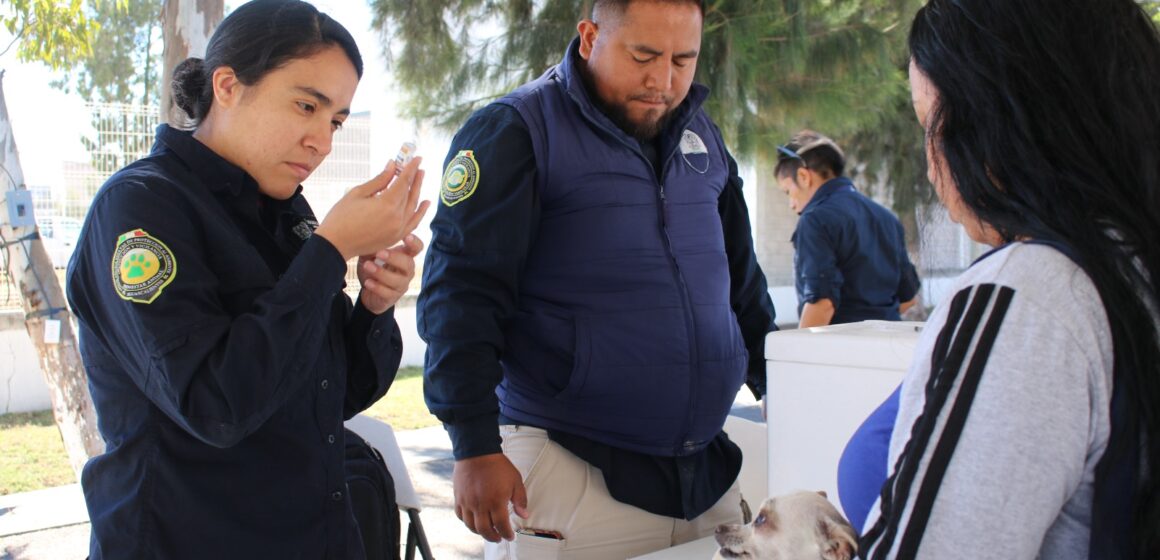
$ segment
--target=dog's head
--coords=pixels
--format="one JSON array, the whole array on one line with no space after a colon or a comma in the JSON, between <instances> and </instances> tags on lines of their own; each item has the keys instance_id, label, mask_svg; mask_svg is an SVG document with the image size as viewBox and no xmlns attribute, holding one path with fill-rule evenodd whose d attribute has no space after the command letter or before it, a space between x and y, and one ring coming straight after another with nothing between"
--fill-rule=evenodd
<instances>
[{"instance_id":1,"label":"dog's head","mask_svg":"<svg viewBox=\"0 0 1160 560\"><path fill-rule=\"evenodd\" d=\"M827 499L824 492L803 492L767 499L752 522L746 525L720 525L716 531L716 539L720 547L716 558L727 560L738 559L761 560L851 560L857 548L857 535L848 522Z\"/></svg>"}]
</instances>

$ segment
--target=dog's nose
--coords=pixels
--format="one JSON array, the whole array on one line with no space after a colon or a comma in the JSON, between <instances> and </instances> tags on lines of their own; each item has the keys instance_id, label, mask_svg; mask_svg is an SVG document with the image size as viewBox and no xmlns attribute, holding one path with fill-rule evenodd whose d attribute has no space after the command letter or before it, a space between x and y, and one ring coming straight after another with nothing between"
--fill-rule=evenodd
<instances>
[{"instance_id":1,"label":"dog's nose","mask_svg":"<svg viewBox=\"0 0 1160 560\"><path fill-rule=\"evenodd\" d=\"M715 532L717 535L728 533L737 527L736 525L723 524L716 527Z\"/></svg>"}]
</instances>

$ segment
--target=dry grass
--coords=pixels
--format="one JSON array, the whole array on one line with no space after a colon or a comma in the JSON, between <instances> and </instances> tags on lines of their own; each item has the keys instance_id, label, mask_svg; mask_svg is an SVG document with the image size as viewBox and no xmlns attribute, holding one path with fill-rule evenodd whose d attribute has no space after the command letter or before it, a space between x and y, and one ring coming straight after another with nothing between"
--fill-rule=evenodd
<instances>
[{"instance_id":1,"label":"dry grass","mask_svg":"<svg viewBox=\"0 0 1160 560\"><path fill-rule=\"evenodd\" d=\"M35 413L14 413L0 416L0 472L0 495L4 495L73 483L77 481L68 460L60 434L49 410Z\"/></svg>"},{"instance_id":2,"label":"dry grass","mask_svg":"<svg viewBox=\"0 0 1160 560\"><path fill-rule=\"evenodd\" d=\"M366 414L389 423L395 431L415 429L438 425L439 421L429 412L423 399L422 384L422 369L417 367L401 368L386 396L380 400L367 410Z\"/></svg>"}]
</instances>

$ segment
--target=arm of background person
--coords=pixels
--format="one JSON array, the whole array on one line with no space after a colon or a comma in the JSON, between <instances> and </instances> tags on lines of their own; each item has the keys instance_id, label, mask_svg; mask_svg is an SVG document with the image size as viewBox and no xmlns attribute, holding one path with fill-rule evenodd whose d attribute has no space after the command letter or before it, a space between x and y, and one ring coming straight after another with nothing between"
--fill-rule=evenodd
<instances>
[{"instance_id":1,"label":"arm of background person","mask_svg":"<svg viewBox=\"0 0 1160 560\"><path fill-rule=\"evenodd\" d=\"M747 375L747 384L757 399L762 399L766 391L764 343L767 333L778 330L775 321L776 314L768 290L767 282L756 258L749 215L742 189L743 184L734 159L727 153L729 169L729 180L723 189L718 202L725 240L725 247L729 265L731 288L731 306L738 319L742 335L749 353L749 365Z\"/></svg>"},{"instance_id":2,"label":"arm of background person","mask_svg":"<svg viewBox=\"0 0 1160 560\"><path fill-rule=\"evenodd\" d=\"M910 259L904 240L899 249L899 261L902 265L899 284L896 295L900 304L899 313L904 313L917 303L917 298L921 284L916 268ZM905 229L898 223L899 238L905 240Z\"/></svg>"},{"instance_id":3,"label":"arm of background person","mask_svg":"<svg viewBox=\"0 0 1160 560\"><path fill-rule=\"evenodd\" d=\"M822 212L815 210L802 214L795 231L797 275L802 286L801 295L803 305L799 322L799 328L804 328L829 325L841 303L840 296L844 278L837 262L836 244L826 226L826 217Z\"/></svg>"},{"instance_id":4,"label":"arm of background person","mask_svg":"<svg viewBox=\"0 0 1160 560\"><path fill-rule=\"evenodd\" d=\"M534 190L535 162L528 130L513 108L494 104L473 115L455 136L447 158L448 163L462 151L471 150L479 166L479 180L471 194L451 206L441 201L431 225L432 237L423 271L423 285L418 302L418 328L427 345L424 392L429 410L443 422L451 438L455 460L501 452L498 425L498 401L494 391L503 377L499 360L504 348L503 324L517 310L518 280L538 223L538 199Z\"/></svg>"},{"instance_id":5,"label":"arm of background person","mask_svg":"<svg viewBox=\"0 0 1160 560\"><path fill-rule=\"evenodd\" d=\"M836 310L831 299L827 298L823 298L812 302L808 302L804 304L799 323L799 328L806 328L830 325Z\"/></svg>"}]
</instances>

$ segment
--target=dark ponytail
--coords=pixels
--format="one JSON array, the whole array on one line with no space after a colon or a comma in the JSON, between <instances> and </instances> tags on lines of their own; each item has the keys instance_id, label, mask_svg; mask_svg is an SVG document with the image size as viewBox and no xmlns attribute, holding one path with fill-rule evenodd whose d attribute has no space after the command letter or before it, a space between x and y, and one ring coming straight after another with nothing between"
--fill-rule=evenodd
<instances>
[{"instance_id":1,"label":"dark ponytail","mask_svg":"<svg viewBox=\"0 0 1160 560\"><path fill-rule=\"evenodd\" d=\"M363 68L362 58L352 36L343 26L308 3L298 0L253 0L240 6L221 22L208 43L205 59L188 58L175 68L172 79L172 96L175 103L198 125L208 114L213 100L212 73L221 66L232 68L242 84L253 85L270 72L294 60L311 56L328 47L337 46L343 50L361 79Z\"/></svg>"},{"instance_id":2,"label":"dark ponytail","mask_svg":"<svg viewBox=\"0 0 1160 560\"><path fill-rule=\"evenodd\" d=\"M193 122L201 122L208 112L212 101L212 91L203 60L199 58L191 57L180 63L174 70L171 86L173 103L187 114Z\"/></svg>"}]
</instances>

